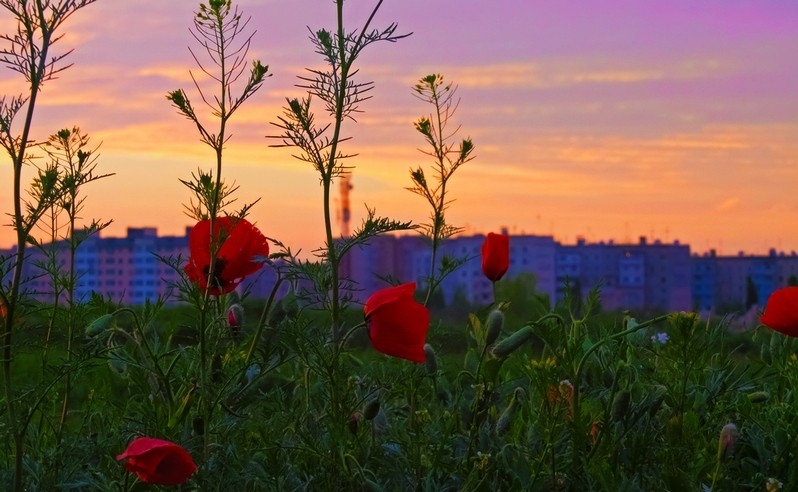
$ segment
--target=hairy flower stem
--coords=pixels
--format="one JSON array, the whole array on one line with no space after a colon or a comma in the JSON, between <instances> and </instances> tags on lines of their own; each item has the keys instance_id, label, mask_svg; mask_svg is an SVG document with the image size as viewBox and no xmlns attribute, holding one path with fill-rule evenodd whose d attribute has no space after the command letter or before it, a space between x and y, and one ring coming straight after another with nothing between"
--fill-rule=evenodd
<instances>
[{"instance_id":1,"label":"hairy flower stem","mask_svg":"<svg viewBox=\"0 0 798 492\"><path fill-rule=\"evenodd\" d=\"M248 367L260 340L264 329L267 324L267 320L277 292L281 284L284 279L280 274L279 270L275 269L277 273L278 277L272 289L259 319L255 334L252 340L244 362L244 366Z\"/></svg>"},{"instance_id":2,"label":"hairy flower stem","mask_svg":"<svg viewBox=\"0 0 798 492\"><path fill-rule=\"evenodd\" d=\"M73 192L70 197L70 203L68 211L69 221L69 277L67 295L68 312L67 329L67 364L72 360L72 349L74 333L75 317L75 300L74 296L77 280L77 273L75 267L75 261L77 246L77 239L75 235L75 220L77 212L77 201L76 193ZM57 438L60 440L66 420L69 404L69 397L71 390L71 375L68 373L65 378L64 393L62 403L62 407L57 434Z\"/></svg>"},{"instance_id":3,"label":"hairy flower stem","mask_svg":"<svg viewBox=\"0 0 798 492\"><path fill-rule=\"evenodd\" d=\"M21 184L22 168L30 135L36 101L45 71L47 56L52 37L52 31L43 28L41 34L41 50L34 69L29 74L31 91L19 145L11 156L14 175L13 179L14 225L17 235L17 248L10 294L8 301L5 321L2 335L3 353L3 381L9 427L14 440L15 458L13 488L16 492L23 490L23 464L25 437L25 429L18 428L15 393L13 387L12 373L13 343L12 336L14 328L15 312L18 305L29 226L24 223L22 208ZM31 39L36 33L28 32Z\"/></svg>"}]
</instances>

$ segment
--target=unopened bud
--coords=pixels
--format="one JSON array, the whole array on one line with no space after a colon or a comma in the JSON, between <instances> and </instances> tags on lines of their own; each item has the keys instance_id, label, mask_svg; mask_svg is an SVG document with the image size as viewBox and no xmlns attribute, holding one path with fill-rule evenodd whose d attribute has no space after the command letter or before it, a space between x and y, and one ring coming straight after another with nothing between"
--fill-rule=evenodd
<instances>
[{"instance_id":1,"label":"unopened bud","mask_svg":"<svg viewBox=\"0 0 798 492\"><path fill-rule=\"evenodd\" d=\"M86 335L91 338L101 334L113 328L115 324L115 317L111 314L106 314L101 316L90 323L87 327L85 331Z\"/></svg>"},{"instance_id":2,"label":"unopened bud","mask_svg":"<svg viewBox=\"0 0 798 492\"><path fill-rule=\"evenodd\" d=\"M385 434L389 429L389 422L387 416L384 411L380 410L374 418L372 422L372 427L375 433L380 434Z\"/></svg>"},{"instance_id":3,"label":"unopened bud","mask_svg":"<svg viewBox=\"0 0 798 492\"><path fill-rule=\"evenodd\" d=\"M243 327L244 317L244 311L241 305L236 303L230 306L227 312L227 316L228 326L230 330L231 336L234 340L238 340L240 333L242 325Z\"/></svg>"},{"instance_id":4,"label":"unopened bud","mask_svg":"<svg viewBox=\"0 0 798 492\"><path fill-rule=\"evenodd\" d=\"M348 427L351 434L356 435L358 430L360 420L364 417L359 412L355 412L350 415L348 422Z\"/></svg>"},{"instance_id":5,"label":"unopened bud","mask_svg":"<svg viewBox=\"0 0 798 492\"><path fill-rule=\"evenodd\" d=\"M720 461L729 458L734 453L734 449L738 436L738 430L735 424L731 423L727 423L722 429L720 433L718 447L718 460Z\"/></svg>"},{"instance_id":6,"label":"unopened bud","mask_svg":"<svg viewBox=\"0 0 798 492\"><path fill-rule=\"evenodd\" d=\"M425 355L425 365L427 373L432 376L437 374L438 368L437 356L433 348L430 344L425 344L423 348Z\"/></svg>"},{"instance_id":7,"label":"unopened bud","mask_svg":"<svg viewBox=\"0 0 798 492\"><path fill-rule=\"evenodd\" d=\"M762 391L753 392L748 394L747 396L752 403L762 403L768 401L770 396L768 392Z\"/></svg>"},{"instance_id":8,"label":"unopened bud","mask_svg":"<svg viewBox=\"0 0 798 492\"><path fill-rule=\"evenodd\" d=\"M493 310L488 316L486 323L487 327L485 345L488 346L492 345L498 338L502 331L504 320L504 313L499 310Z\"/></svg>"},{"instance_id":9,"label":"unopened bud","mask_svg":"<svg viewBox=\"0 0 798 492\"><path fill-rule=\"evenodd\" d=\"M513 418L515 415L525 395L525 391L521 387L517 387L514 392L513 396L510 403L498 420L496 424L495 431L498 436L502 436L507 433L511 427L513 422Z\"/></svg>"},{"instance_id":10,"label":"unopened bud","mask_svg":"<svg viewBox=\"0 0 798 492\"><path fill-rule=\"evenodd\" d=\"M531 326L525 326L520 329L494 346L491 353L497 358L502 358L506 357L519 348L530 339L533 332Z\"/></svg>"},{"instance_id":11,"label":"unopened bud","mask_svg":"<svg viewBox=\"0 0 798 492\"><path fill-rule=\"evenodd\" d=\"M111 355L108 360L108 364L111 369L118 375L122 375L126 374L128 366L126 361L122 358L116 355Z\"/></svg>"}]
</instances>

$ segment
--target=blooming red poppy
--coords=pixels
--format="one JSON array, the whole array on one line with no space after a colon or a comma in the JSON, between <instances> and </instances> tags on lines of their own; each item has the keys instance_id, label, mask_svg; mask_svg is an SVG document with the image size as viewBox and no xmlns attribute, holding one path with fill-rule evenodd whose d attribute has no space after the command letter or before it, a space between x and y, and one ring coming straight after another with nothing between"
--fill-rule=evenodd
<instances>
[{"instance_id":1,"label":"blooming red poppy","mask_svg":"<svg viewBox=\"0 0 798 492\"><path fill-rule=\"evenodd\" d=\"M500 280L508 270L509 266L509 236L501 234L489 233L486 237L482 247L482 270L484 275L493 282Z\"/></svg>"},{"instance_id":2,"label":"blooming red poppy","mask_svg":"<svg viewBox=\"0 0 798 492\"><path fill-rule=\"evenodd\" d=\"M798 337L798 287L794 286L790 286L774 291L771 295L767 302L764 312L760 318L760 322L764 325L774 330L789 336Z\"/></svg>"},{"instance_id":3,"label":"blooming red poppy","mask_svg":"<svg viewBox=\"0 0 798 492\"><path fill-rule=\"evenodd\" d=\"M225 216L217 218L214 222L214 233L211 237L210 220L199 221L192 229L189 235L190 258L184 270L190 280L203 289L208 289L211 296L233 291L243 279L259 270L264 264L258 257L267 257L269 253L268 243L262 233L245 219ZM211 244L216 245L213 276L208 287L208 279L211 262Z\"/></svg>"},{"instance_id":4,"label":"blooming red poppy","mask_svg":"<svg viewBox=\"0 0 798 492\"><path fill-rule=\"evenodd\" d=\"M416 285L414 282L383 289L376 292L366 300L364 311L369 337L375 349L385 354L419 363L426 362L424 347L430 316L426 307L414 299Z\"/></svg>"},{"instance_id":5,"label":"blooming red poppy","mask_svg":"<svg viewBox=\"0 0 798 492\"><path fill-rule=\"evenodd\" d=\"M125 468L129 471L135 473L142 482L159 485L178 485L184 483L196 470L196 466L188 452L177 444L164 440L146 437L142 437L132 441L124 452L116 457L119 462L126 459Z\"/></svg>"}]
</instances>

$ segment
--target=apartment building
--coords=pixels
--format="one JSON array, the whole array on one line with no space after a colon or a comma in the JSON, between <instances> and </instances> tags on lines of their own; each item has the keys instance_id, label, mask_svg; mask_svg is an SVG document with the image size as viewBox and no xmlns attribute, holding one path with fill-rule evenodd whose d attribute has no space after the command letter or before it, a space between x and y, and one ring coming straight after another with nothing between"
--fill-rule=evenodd
<instances>
[{"instance_id":1,"label":"apartment building","mask_svg":"<svg viewBox=\"0 0 798 492\"><path fill-rule=\"evenodd\" d=\"M552 304L563 300L568 288L584 297L596 286L600 286L602 307L608 310L621 309L675 311L696 309L705 312L741 311L753 304L762 305L776 288L798 284L798 255L772 251L767 255L718 256L714 251L703 255L691 255L689 246L678 242L666 243L641 237L636 243L589 242L579 238L575 244L561 244L550 236L512 235L510 242L510 266L505 279L512 279L524 274L534 274L537 291L548 296ZM348 279L344 287L354 302L363 302L374 292L388 285L387 280L417 283L419 290L426 290L431 268L439 269L442 261L462 260L462 264L440 284L440 294L446 304L461 298L478 305L492 302L492 285L481 273L481 249L485 235L458 236L445 241L433 262L430 243L419 235L384 235L351 250L342 263L341 274ZM175 293L173 287L181 279L180 270L188 257L188 227L182 236L158 236L156 228L128 228L126 237L92 236L81 244L75 255L75 266L78 272L77 299L85 302L94 291L121 303L134 305ZM34 298L46 302L54 299L51 281L38 265L48 262L47 250L55 251L55 262L64 270L69 263L67 243L61 242L39 248L29 247L24 289ZM255 299L269 296L277 277L273 269L266 268L246 280L240 288ZM14 249L0 252L3 257L11 260Z\"/></svg>"}]
</instances>

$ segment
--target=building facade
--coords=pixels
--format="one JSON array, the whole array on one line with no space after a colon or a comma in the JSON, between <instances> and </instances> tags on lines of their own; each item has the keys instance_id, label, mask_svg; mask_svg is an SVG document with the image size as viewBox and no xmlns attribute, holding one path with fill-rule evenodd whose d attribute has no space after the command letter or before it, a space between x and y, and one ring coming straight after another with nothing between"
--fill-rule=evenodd
<instances>
[{"instance_id":1,"label":"building facade","mask_svg":"<svg viewBox=\"0 0 798 492\"><path fill-rule=\"evenodd\" d=\"M512 279L525 274L534 274L537 292L547 295L552 305L562 301L568 292L585 297L592 288L599 287L602 307L607 310L619 309L672 311L695 310L714 313L741 312L763 304L773 291L787 285L798 285L798 255L772 252L766 255L719 256L713 251L703 255L691 255L689 245L674 243L650 242L642 236L637 243L587 242L583 239L569 245L559 243L550 236L515 235L510 238L510 267L504 279ZM460 266L445 278L439 286L438 296L447 304L461 299L480 306L493 302L492 284L481 272L481 250L485 235L456 236L444 242L433 263L430 243L419 235L384 235L351 250L342 263L341 273L346 279L345 290L354 302L364 302L371 294L393 282L416 282L420 292L427 289L431 269L438 271L443 261L461 262ZM103 237L97 234L85 240L75 252L75 267L77 272L76 299L85 302L94 292L121 304L137 305L163 296L177 301L175 285L182 280L181 269L188 257L188 228L183 236L158 236L156 228L128 228L126 237ZM54 263L64 272L69 266L69 251L65 241L28 249L24 290L35 299L50 303L55 295L51 277L45 274L42 266ZM265 268L240 286L254 298L268 297L277 278L272 268ZM15 253L14 249L1 252L7 271Z\"/></svg>"}]
</instances>

